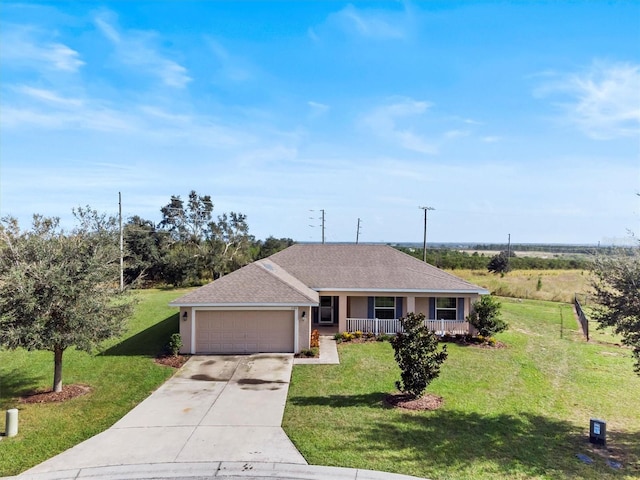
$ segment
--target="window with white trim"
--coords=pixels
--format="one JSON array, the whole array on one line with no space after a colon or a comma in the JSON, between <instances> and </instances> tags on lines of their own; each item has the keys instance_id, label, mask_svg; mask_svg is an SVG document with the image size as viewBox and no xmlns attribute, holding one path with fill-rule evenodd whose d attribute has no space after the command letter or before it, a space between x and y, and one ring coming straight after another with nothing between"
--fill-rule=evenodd
<instances>
[{"instance_id":1,"label":"window with white trim","mask_svg":"<svg viewBox=\"0 0 640 480\"><path fill-rule=\"evenodd\" d=\"M395 297L375 297L375 309L374 313L376 318L381 319L395 319Z\"/></svg>"},{"instance_id":2,"label":"window with white trim","mask_svg":"<svg viewBox=\"0 0 640 480\"><path fill-rule=\"evenodd\" d=\"M436 320L457 320L457 298L453 297L442 297L436 299Z\"/></svg>"}]
</instances>

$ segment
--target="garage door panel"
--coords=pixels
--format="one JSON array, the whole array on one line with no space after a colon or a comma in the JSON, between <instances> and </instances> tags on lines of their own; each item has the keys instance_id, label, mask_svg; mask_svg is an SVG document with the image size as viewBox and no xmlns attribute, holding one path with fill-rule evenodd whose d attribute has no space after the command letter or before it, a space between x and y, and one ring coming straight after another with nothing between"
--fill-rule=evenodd
<instances>
[{"instance_id":1,"label":"garage door panel","mask_svg":"<svg viewBox=\"0 0 640 480\"><path fill-rule=\"evenodd\" d=\"M269 352L273 353L288 352L293 352L294 342L294 336L293 311L197 311L196 316L196 353L227 353L231 354Z\"/></svg>"}]
</instances>

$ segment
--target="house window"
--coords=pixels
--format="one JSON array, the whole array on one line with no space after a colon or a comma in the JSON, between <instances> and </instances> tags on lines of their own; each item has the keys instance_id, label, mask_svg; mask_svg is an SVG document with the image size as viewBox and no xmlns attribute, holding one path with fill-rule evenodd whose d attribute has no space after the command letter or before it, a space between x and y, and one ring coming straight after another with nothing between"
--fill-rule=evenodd
<instances>
[{"instance_id":1,"label":"house window","mask_svg":"<svg viewBox=\"0 0 640 480\"><path fill-rule=\"evenodd\" d=\"M436 298L436 319L438 320L442 319L447 320L457 320L457 298Z\"/></svg>"},{"instance_id":2,"label":"house window","mask_svg":"<svg viewBox=\"0 0 640 480\"><path fill-rule=\"evenodd\" d=\"M375 309L374 313L376 318L381 319L395 319L395 297L375 297Z\"/></svg>"}]
</instances>

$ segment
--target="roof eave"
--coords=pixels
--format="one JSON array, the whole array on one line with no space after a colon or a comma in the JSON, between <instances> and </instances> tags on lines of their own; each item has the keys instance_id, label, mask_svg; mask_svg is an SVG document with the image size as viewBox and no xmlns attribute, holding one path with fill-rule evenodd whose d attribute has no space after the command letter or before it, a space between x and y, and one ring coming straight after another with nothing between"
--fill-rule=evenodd
<instances>
[{"instance_id":1,"label":"roof eave","mask_svg":"<svg viewBox=\"0 0 640 480\"><path fill-rule=\"evenodd\" d=\"M309 307L318 306L318 302L284 302L280 303L254 302L244 302L222 303L194 302L173 302L169 303L169 307L214 307L237 308L250 308L254 307L259 308L268 308L273 307L277 308L282 307L292 308L299 307Z\"/></svg>"},{"instance_id":2,"label":"roof eave","mask_svg":"<svg viewBox=\"0 0 640 480\"><path fill-rule=\"evenodd\" d=\"M380 292L401 293L423 293L427 294L432 293L443 294L441 293L456 294L476 294L485 295L490 293L488 290L480 288L476 289L414 289L406 288L408 289L388 288L347 288L341 287L337 288L323 287L318 288L314 287L313 289L319 292L327 291L336 292L369 292L376 293Z\"/></svg>"}]
</instances>

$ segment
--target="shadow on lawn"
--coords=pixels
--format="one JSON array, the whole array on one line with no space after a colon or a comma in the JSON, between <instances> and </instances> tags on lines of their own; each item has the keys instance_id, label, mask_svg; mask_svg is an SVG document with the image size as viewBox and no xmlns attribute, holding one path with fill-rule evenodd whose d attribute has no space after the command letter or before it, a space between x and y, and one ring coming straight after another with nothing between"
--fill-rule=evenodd
<instances>
[{"instance_id":1,"label":"shadow on lawn","mask_svg":"<svg viewBox=\"0 0 640 480\"><path fill-rule=\"evenodd\" d=\"M620 433L610 437L609 449L595 449L588 441L588 424L580 428L569 422L524 412L517 415L502 414L489 416L473 413L439 410L423 414L400 413L400 419L396 416L387 420L374 422L360 431L359 436L374 448L403 450L410 461L418 463L426 462L443 466L454 476L455 470L467 468L477 461L488 462L508 476L517 476L523 473L528 476L547 476L551 478L580 478L589 471L592 477L594 471L602 475L618 473L604 463L610 458L621 460L627 466L626 471L637 471L638 454L637 443L639 433ZM579 453L585 453L594 459L594 464L589 466L581 463L575 456Z\"/></svg>"},{"instance_id":2,"label":"shadow on lawn","mask_svg":"<svg viewBox=\"0 0 640 480\"><path fill-rule=\"evenodd\" d=\"M26 374L19 369L15 368L7 371L0 371L0 409L11 408L17 407L13 399L27 394L35 390L41 383L44 376L35 376Z\"/></svg>"},{"instance_id":3,"label":"shadow on lawn","mask_svg":"<svg viewBox=\"0 0 640 480\"><path fill-rule=\"evenodd\" d=\"M291 397L287 401L298 406L313 406L342 407L362 407L367 406L373 408L391 408L384 403L385 393L373 392L372 393L353 395L332 395L312 397Z\"/></svg>"},{"instance_id":4,"label":"shadow on lawn","mask_svg":"<svg viewBox=\"0 0 640 480\"><path fill-rule=\"evenodd\" d=\"M154 357L161 353L168 341L171 334L178 332L179 318L179 314L177 313L136 334L109 348L100 354L106 356L135 356L144 355Z\"/></svg>"},{"instance_id":5,"label":"shadow on lawn","mask_svg":"<svg viewBox=\"0 0 640 480\"><path fill-rule=\"evenodd\" d=\"M607 449L594 448L588 441L588 420L583 429L567 421L523 412L518 415L501 414L485 415L440 409L428 412L408 412L390 407L384 402L385 393L374 392L368 394L307 397L292 397L288 401L297 406L323 406L332 408L365 407L380 410L370 415L365 413L357 424L349 426L355 440L340 445L346 456L358 454L364 444L371 452L401 452L402 459L428 471L432 468L444 468L452 477L467 476L476 463L487 464L509 477L540 476L552 478L581 478L587 475L592 478L640 471L640 432L609 432ZM594 460L594 465L585 465L576 458L577 453L584 453ZM622 462L624 470L618 471L605 464L608 459Z\"/></svg>"}]
</instances>

